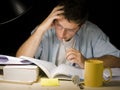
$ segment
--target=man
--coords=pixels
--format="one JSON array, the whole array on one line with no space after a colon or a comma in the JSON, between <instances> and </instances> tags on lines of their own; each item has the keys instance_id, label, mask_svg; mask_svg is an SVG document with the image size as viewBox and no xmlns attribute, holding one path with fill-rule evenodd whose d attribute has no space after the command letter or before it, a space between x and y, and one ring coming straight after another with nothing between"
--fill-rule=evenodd
<instances>
[{"instance_id":1,"label":"man","mask_svg":"<svg viewBox=\"0 0 120 90\"><path fill-rule=\"evenodd\" d=\"M32 33L32 34L22 45L19 49L16 54L17 57L22 55L32 57L38 58L40 59L49 61L54 63L57 65L64 63L77 66L81 68L84 68L84 64L85 60L92 59L98 59L104 61L104 66L107 67L120 67L120 51L116 48L109 42L109 38L103 33L101 29L94 24L88 21L87 20L88 13L87 10L87 6L85 0L59 0L61 1L59 5L56 6L45 20L39 25L38 25ZM68 47L70 46L72 47L67 49L66 47ZM74 47L73 45L74 43Z\"/></svg>"}]
</instances>

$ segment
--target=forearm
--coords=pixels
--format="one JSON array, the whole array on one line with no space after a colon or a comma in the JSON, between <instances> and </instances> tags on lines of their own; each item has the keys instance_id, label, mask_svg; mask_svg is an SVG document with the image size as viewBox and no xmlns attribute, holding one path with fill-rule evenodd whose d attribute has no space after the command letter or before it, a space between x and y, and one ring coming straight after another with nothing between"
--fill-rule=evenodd
<instances>
[{"instance_id":1,"label":"forearm","mask_svg":"<svg viewBox=\"0 0 120 90\"><path fill-rule=\"evenodd\" d=\"M32 35L24 42L18 50L16 54L16 57L23 56L21 55L25 56L34 57L35 54L41 41L44 31L40 29L42 28L38 27Z\"/></svg>"},{"instance_id":2,"label":"forearm","mask_svg":"<svg viewBox=\"0 0 120 90\"><path fill-rule=\"evenodd\" d=\"M93 58L96 59L100 60L104 62L104 66L106 67L110 67L115 68L116 67L120 67L120 58L110 55L104 55L104 56L97 58Z\"/></svg>"}]
</instances>

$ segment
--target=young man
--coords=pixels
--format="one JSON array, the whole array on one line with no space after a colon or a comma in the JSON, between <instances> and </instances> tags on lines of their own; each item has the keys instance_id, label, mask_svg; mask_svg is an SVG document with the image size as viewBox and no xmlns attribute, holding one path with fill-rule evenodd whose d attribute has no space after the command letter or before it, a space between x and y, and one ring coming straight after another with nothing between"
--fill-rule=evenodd
<instances>
[{"instance_id":1,"label":"young man","mask_svg":"<svg viewBox=\"0 0 120 90\"><path fill-rule=\"evenodd\" d=\"M84 64L85 60L92 59L96 59L103 60L104 62L104 66L107 67L120 67L120 51L109 42L109 38L103 33L101 29L94 24L88 21L87 20L88 13L87 10L87 6L85 2L85 0L59 0L61 1L59 5L55 7L46 19L39 25L38 25L32 33L32 34L22 45L19 49L16 54L17 57L22 55L32 57L38 58L40 59L49 61L54 63L57 65L64 63L81 67L82 68L84 68ZM68 48L65 48L70 46L72 48L66 49Z\"/></svg>"}]
</instances>

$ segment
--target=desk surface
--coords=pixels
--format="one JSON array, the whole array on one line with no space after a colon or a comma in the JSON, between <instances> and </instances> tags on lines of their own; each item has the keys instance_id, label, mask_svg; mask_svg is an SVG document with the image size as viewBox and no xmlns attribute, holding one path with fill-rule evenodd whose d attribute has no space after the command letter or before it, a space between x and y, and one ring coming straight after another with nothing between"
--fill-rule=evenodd
<instances>
[{"instance_id":1,"label":"desk surface","mask_svg":"<svg viewBox=\"0 0 120 90\"><path fill-rule=\"evenodd\" d=\"M40 84L40 79L38 82L31 84L33 85L22 84L8 83L4 82L0 82L0 90L80 90L80 88L75 85L74 85L72 81L60 81L60 86L51 87L53 86L46 87L42 87ZM93 87L88 87L84 86L84 90L120 90L120 81L112 81L108 83L101 87L97 87L91 88Z\"/></svg>"}]
</instances>

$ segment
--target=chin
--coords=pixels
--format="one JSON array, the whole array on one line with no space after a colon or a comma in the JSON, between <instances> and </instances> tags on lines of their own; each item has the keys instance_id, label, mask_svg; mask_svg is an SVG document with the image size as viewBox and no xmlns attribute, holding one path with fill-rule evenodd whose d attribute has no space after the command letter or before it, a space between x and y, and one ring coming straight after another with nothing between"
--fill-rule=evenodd
<instances>
[{"instance_id":1,"label":"chin","mask_svg":"<svg viewBox=\"0 0 120 90\"><path fill-rule=\"evenodd\" d=\"M63 39L62 38L58 38L58 40L62 41Z\"/></svg>"}]
</instances>

